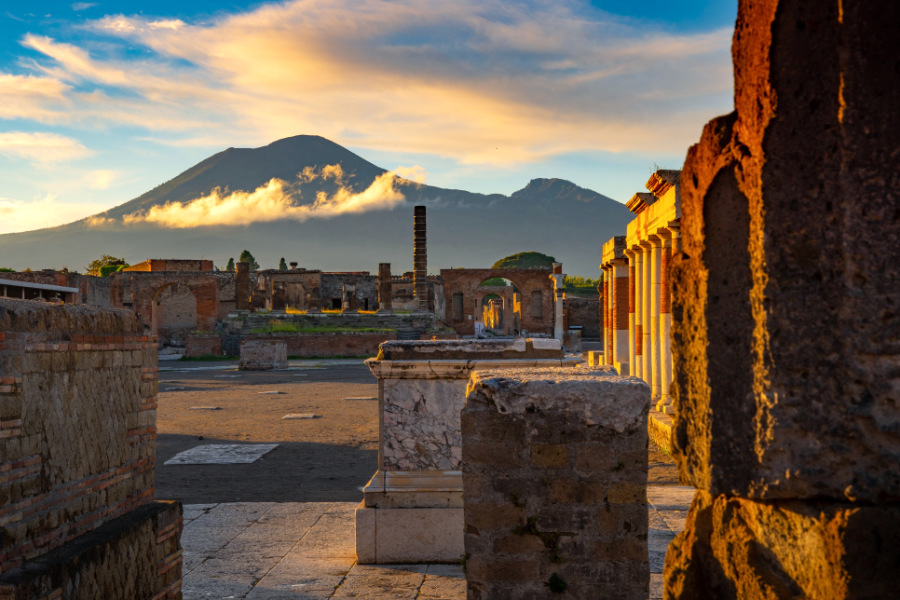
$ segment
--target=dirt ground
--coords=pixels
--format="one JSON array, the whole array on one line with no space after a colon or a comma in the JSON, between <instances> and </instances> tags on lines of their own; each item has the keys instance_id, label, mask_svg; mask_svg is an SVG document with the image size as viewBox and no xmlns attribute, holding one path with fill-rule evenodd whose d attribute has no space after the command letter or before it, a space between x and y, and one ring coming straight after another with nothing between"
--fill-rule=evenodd
<instances>
[{"instance_id":1,"label":"dirt ground","mask_svg":"<svg viewBox=\"0 0 900 600\"><path fill-rule=\"evenodd\" d=\"M290 370L261 372L237 371L235 362L160 361L156 485L156 498L179 500L187 504L272 501L276 502L351 501L362 500L361 489L377 470L378 415L377 401L368 399L377 396L377 382L362 360L325 360L321 361L292 361ZM181 452L202 444L232 444L236 443L278 443L276 448L251 464L195 465L164 465L165 461ZM649 451L649 483L677 485L677 475L671 459L654 447ZM287 414L315 414L315 418L285 420Z\"/></svg>"}]
</instances>

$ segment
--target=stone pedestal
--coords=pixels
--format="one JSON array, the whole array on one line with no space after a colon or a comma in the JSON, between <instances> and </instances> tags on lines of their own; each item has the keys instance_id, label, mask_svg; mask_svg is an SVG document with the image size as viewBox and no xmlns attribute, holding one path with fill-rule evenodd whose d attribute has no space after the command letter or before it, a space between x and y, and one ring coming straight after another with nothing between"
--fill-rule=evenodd
<instances>
[{"instance_id":1,"label":"stone pedestal","mask_svg":"<svg viewBox=\"0 0 900 600\"><path fill-rule=\"evenodd\" d=\"M648 597L649 575L648 550L648 513L646 500L649 387L638 378L617 376L608 366L601 369L523 369L475 372L469 385L466 406L462 413L465 543L468 597L490 600L561 597L583 599L608 598L644 600Z\"/></svg>"},{"instance_id":2,"label":"stone pedestal","mask_svg":"<svg viewBox=\"0 0 900 600\"><path fill-rule=\"evenodd\" d=\"M366 361L379 383L380 434L379 439L379 469L364 489L364 499L356 511L356 549L359 563L457 562L463 553L463 541L460 412L464 405L467 382L472 371L530 366L572 367L581 361L577 358L564 358L559 340L549 339L489 340L393 341L380 344L380 357Z\"/></svg>"},{"instance_id":3,"label":"stone pedestal","mask_svg":"<svg viewBox=\"0 0 900 600\"><path fill-rule=\"evenodd\" d=\"M259 340L243 340L240 345L240 355L239 370L260 370L283 369L287 368L287 344L283 341Z\"/></svg>"}]
</instances>

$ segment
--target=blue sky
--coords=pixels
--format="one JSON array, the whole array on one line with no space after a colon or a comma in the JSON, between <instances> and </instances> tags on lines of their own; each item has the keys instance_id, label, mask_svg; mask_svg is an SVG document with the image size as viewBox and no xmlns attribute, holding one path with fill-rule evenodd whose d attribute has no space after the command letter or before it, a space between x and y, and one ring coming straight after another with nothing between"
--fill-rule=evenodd
<instances>
[{"instance_id":1,"label":"blue sky","mask_svg":"<svg viewBox=\"0 0 900 600\"><path fill-rule=\"evenodd\" d=\"M641 189L654 165L677 169L707 120L732 109L730 43L737 2L720 0L664 1L490 0L298 0L279 3L195 0L56 2L32 0L0 9L0 233L50 226L86 217L136 197L214 153L231 146L253 147L296 134L321 134L387 169L419 167L431 185L509 194L535 177L563 177L624 202Z\"/></svg>"}]
</instances>

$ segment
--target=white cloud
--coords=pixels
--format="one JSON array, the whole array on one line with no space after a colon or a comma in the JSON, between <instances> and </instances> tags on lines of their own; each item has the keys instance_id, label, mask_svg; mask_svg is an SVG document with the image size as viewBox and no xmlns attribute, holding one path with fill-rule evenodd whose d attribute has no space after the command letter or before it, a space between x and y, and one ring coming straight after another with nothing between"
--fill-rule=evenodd
<instances>
[{"instance_id":1,"label":"white cloud","mask_svg":"<svg viewBox=\"0 0 900 600\"><path fill-rule=\"evenodd\" d=\"M709 117L729 109L731 97L730 30L680 35L620 20L575 2L511 3L504 0L293 0L195 25L175 19L111 15L93 23L96 32L150 49L149 54L99 52L35 35L25 37L25 46L44 55L38 67L45 77L77 88L66 96L74 105L67 112L76 120L143 127L157 139L166 131L177 134L179 144L212 142L210 131L221 131L221 141L239 139L261 143L298 133L316 133L353 147L438 155L471 165L510 165L575 151L628 151L644 154L681 153Z\"/></svg>"},{"instance_id":2,"label":"white cloud","mask_svg":"<svg viewBox=\"0 0 900 600\"><path fill-rule=\"evenodd\" d=\"M406 197L395 188L396 177L391 171L381 175L364 191L358 193L342 185L343 173L339 164L326 166L317 170L308 168L298 175L298 182L308 182L317 179L332 180L341 186L331 196L320 191L312 204L296 204L300 199L299 194L289 182L275 178L251 192L239 191L224 195L218 188L208 195L185 203L177 202L151 207L148 211L123 216L123 221L126 225L150 223L169 228L189 228L207 226L238 225L287 219L303 222L309 219L333 217L344 214L355 214L378 210L390 210L404 201Z\"/></svg>"},{"instance_id":3,"label":"white cloud","mask_svg":"<svg viewBox=\"0 0 900 600\"><path fill-rule=\"evenodd\" d=\"M60 120L63 116L61 109L67 105L66 94L70 86L54 78L0 73L0 119L29 119L41 122L54 122Z\"/></svg>"},{"instance_id":4,"label":"white cloud","mask_svg":"<svg viewBox=\"0 0 900 600\"><path fill-rule=\"evenodd\" d=\"M91 8L98 5L96 3L86 2L77 2L72 4L72 11L79 12Z\"/></svg>"},{"instance_id":5,"label":"white cloud","mask_svg":"<svg viewBox=\"0 0 900 600\"><path fill-rule=\"evenodd\" d=\"M0 154L5 156L24 159L39 165L47 165L74 160L90 156L91 152L76 140L58 134L41 132L35 133L15 131L11 132L0 133Z\"/></svg>"},{"instance_id":6,"label":"white cloud","mask_svg":"<svg viewBox=\"0 0 900 600\"><path fill-rule=\"evenodd\" d=\"M104 190L110 187L117 174L116 172L112 170L101 169L89 171L85 176L85 181L90 188L100 190Z\"/></svg>"},{"instance_id":7,"label":"white cloud","mask_svg":"<svg viewBox=\"0 0 900 600\"><path fill-rule=\"evenodd\" d=\"M80 219L106 208L99 204L82 202L76 203L60 202L54 194L47 194L43 197L30 201L23 201L6 198L0 198L0 234L27 231L61 225Z\"/></svg>"}]
</instances>

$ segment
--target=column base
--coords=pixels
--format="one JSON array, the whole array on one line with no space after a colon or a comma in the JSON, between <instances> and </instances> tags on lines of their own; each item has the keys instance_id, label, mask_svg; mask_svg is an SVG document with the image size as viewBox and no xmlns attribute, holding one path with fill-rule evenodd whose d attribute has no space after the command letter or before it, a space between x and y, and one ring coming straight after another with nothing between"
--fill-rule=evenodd
<instances>
[{"instance_id":1,"label":"column base","mask_svg":"<svg viewBox=\"0 0 900 600\"><path fill-rule=\"evenodd\" d=\"M364 489L364 499L356 509L356 547L357 559L360 564L432 563L457 563L464 553L464 524L462 502L462 477L460 471L418 471L414 472L378 471Z\"/></svg>"},{"instance_id":2,"label":"column base","mask_svg":"<svg viewBox=\"0 0 900 600\"><path fill-rule=\"evenodd\" d=\"M900 558L900 505L865 506L846 502L786 500L757 501L741 498L711 495L698 490L688 515L686 529L670 544L666 557L664 573L665 597L669 599L718 598L725 600L744 598L826 598L838 600L896 597Z\"/></svg>"}]
</instances>

